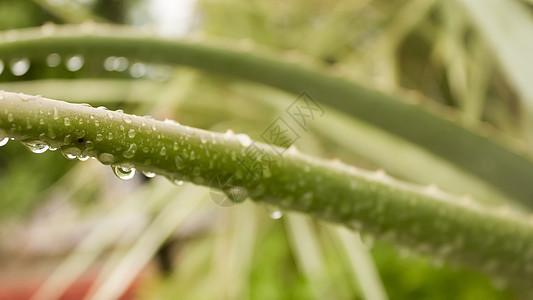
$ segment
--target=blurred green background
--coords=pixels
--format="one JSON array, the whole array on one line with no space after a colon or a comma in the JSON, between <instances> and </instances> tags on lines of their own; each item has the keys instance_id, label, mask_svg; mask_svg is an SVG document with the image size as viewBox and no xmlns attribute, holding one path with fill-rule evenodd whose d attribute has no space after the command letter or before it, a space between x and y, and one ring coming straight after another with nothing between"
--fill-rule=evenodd
<instances>
[{"instance_id":1,"label":"blurred green background","mask_svg":"<svg viewBox=\"0 0 533 300\"><path fill-rule=\"evenodd\" d=\"M228 208L215 205L209 198L209 189L188 184L176 185L162 178L149 178L140 174L126 183L115 178L110 169L92 160L84 162L66 160L58 151L35 155L14 141L0 148L0 291L0 299L58 299L363 299L511 299L515 296L503 283L490 281L486 276L420 257L358 233L351 233L299 214L285 213L279 220L271 208L258 206L250 202ZM528 117L521 101L533 95L522 79L533 71L529 66L533 45L522 37L533 34L532 1L516 1L431 0L287 1L212 0L182 1L145 0L0 0L0 30L70 23L105 22L135 26L175 38L215 40L251 51L272 51L285 59L324 65L326 70L391 94L401 91L410 97L434 104L444 116L452 109L467 126L490 126L515 139L529 142ZM148 64L114 56L100 62L85 56L80 66L74 59L49 57L46 61L13 61L0 63L0 89L37 94L74 102L84 102L141 115L172 119L190 126L220 131L230 128L237 133L245 132L256 140L265 129L296 97L262 86L205 73L190 68ZM401 157L386 167L360 154L359 145L348 136L339 136L335 128L358 131L367 129L340 113L330 113L300 139L297 145L304 153L338 159L368 169L384 168L394 175L412 181L419 177L401 176L394 168L403 168ZM428 172L432 165L411 165L411 174ZM381 149L385 156L394 157L398 148ZM509 32L501 31L502 23Z\"/></svg>"}]
</instances>

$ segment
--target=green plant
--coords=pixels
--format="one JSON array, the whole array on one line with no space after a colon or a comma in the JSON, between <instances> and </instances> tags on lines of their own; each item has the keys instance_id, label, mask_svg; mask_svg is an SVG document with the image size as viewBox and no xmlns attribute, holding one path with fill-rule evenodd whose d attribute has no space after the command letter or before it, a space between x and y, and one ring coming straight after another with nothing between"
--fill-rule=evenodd
<instances>
[{"instance_id":1,"label":"green plant","mask_svg":"<svg viewBox=\"0 0 533 300\"><path fill-rule=\"evenodd\" d=\"M27 93L0 92L0 144L14 137L35 154L57 149L70 159L87 160L90 156L111 167L120 179L130 179L138 171L153 180L138 194L130 194L95 230L80 242L38 292L37 298L57 298L109 247L114 251L88 295L96 299L113 299L123 293L152 257L168 250L176 231L189 215L197 214L207 190L186 184L182 190L165 186L157 178L164 177L180 186L187 182L210 187L210 199L222 206L239 203L249 196L276 219L286 214L284 226L289 235L286 241L278 235L261 241L261 227L248 202L232 208L231 232L223 241L227 260L213 259L212 275L226 268L237 274L249 274L253 298L288 296L344 299L352 294L371 299L387 298L379 278L401 268L383 260L383 248L377 247L379 276L363 244L351 232L319 224L293 212L342 225L409 252L426 255L439 267L443 262L489 274L496 287L509 286L526 299L532 293L529 284L533 270L532 231L530 215L532 192L528 185L533 169L527 144L530 91L525 80L528 73L517 64L531 46L514 47L512 42L500 46L505 35L486 21L496 14L498 23L529 31L531 25L517 0L508 10L493 3L480 14L476 2L411 1L403 5L375 0L370 6L380 12L369 20L385 31L376 42L376 51L364 53L356 46L346 47L347 36L337 28L353 28L351 12L364 12L368 4L340 2L327 11L336 17L314 20L320 25L310 31L307 16L323 10L317 3L286 5L280 10L236 0L200 4L207 17L203 26L209 32L243 39L235 46L198 35L184 40L169 39L136 29L85 22L80 26L47 24L37 29L10 30L0 33L0 76L5 66L13 75L0 84L0 89ZM168 266L162 268L181 279L178 284L179 297L204 298L216 297L240 298L247 293L246 281L216 280L218 286L206 294L192 287L210 284L197 270L205 269L205 248L211 248L211 238L183 244L190 248L183 274ZM258 267L250 258L255 243L261 243L277 261L288 243L302 277L291 284L292 293L273 293L259 277L277 278L270 265ZM284 141L264 137L276 122L289 114L297 93L318 103L305 108L326 117L310 118L294 140L306 155ZM132 244L109 246L121 235L122 227L106 225L125 212L141 211L151 217L144 230ZM87 167L81 164L59 185L69 186L69 194L91 202L99 192L96 177L83 172ZM64 10L47 1L33 1L57 17L71 23L103 19L82 5ZM410 72L415 60L430 54L431 64L424 73L444 85L436 92ZM100 103L140 115L150 111L159 119L163 116L200 129L111 110L32 96L39 94L72 102ZM319 63L289 52L269 52L247 38L282 49L292 49L299 33L317 35L302 41L299 50L323 62ZM325 277L352 270L355 281L332 292ZM355 70L370 69L381 75L374 83L352 78ZM328 237L348 256L324 263L321 251L332 257ZM494 73L485 38L506 75ZM498 293L474 291L462 291L462 297L498 297ZM222 133L227 127L281 147L256 142L245 134ZM37 81L19 81L31 64L30 74ZM349 163L318 157L336 154ZM425 95L401 92L409 86ZM293 29L278 31L288 19ZM509 83L519 96L506 94ZM447 103L451 110L424 97ZM458 19L455 12L459 6L465 12ZM23 200L19 211L32 206ZM40 185L28 185L28 195ZM392 17L380 20L381 10ZM363 171L383 167L386 171ZM527 114L514 113L524 107ZM471 30L470 21L481 33ZM20 179L14 176L5 186ZM68 167L60 167L54 177Z\"/></svg>"}]
</instances>

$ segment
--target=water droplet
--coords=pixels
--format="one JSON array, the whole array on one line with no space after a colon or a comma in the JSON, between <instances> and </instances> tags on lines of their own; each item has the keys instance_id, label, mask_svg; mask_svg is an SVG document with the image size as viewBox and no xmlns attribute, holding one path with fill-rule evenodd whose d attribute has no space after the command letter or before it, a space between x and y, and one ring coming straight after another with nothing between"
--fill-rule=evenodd
<instances>
[{"instance_id":1,"label":"water droplet","mask_svg":"<svg viewBox=\"0 0 533 300\"><path fill-rule=\"evenodd\" d=\"M135 173L135 169L121 166L116 166L112 167L114 174L120 179L124 180L128 180L134 177Z\"/></svg>"},{"instance_id":2,"label":"water droplet","mask_svg":"<svg viewBox=\"0 0 533 300\"><path fill-rule=\"evenodd\" d=\"M115 160L115 156L109 153L102 153L98 155L98 160L103 164L112 164Z\"/></svg>"},{"instance_id":3,"label":"water droplet","mask_svg":"<svg viewBox=\"0 0 533 300\"><path fill-rule=\"evenodd\" d=\"M164 156L165 154L166 156L166 148L163 146L160 151L160 155Z\"/></svg>"},{"instance_id":4,"label":"water droplet","mask_svg":"<svg viewBox=\"0 0 533 300\"><path fill-rule=\"evenodd\" d=\"M9 141L9 137L4 137L6 138L0 139L0 147L5 146L8 142Z\"/></svg>"},{"instance_id":5,"label":"water droplet","mask_svg":"<svg viewBox=\"0 0 533 300\"><path fill-rule=\"evenodd\" d=\"M136 134L135 130L134 129L130 129L128 132L128 137L130 138L134 138Z\"/></svg>"},{"instance_id":6,"label":"water droplet","mask_svg":"<svg viewBox=\"0 0 533 300\"><path fill-rule=\"evenodd\" d=\"M96 135L96 141L102 141L103 139L103 135L99 133Z\"/></svg>"},{"instance_id":7,"label":"water droplet","mask_svg":"<svg viewBox=\"0 0 533 300\"><path fill-rule=\"evenodd\" d=\"M139 62L135 63L130 67L130 75L135 78L137 78L141 77L145 75L147 71L146 65L142 63L137 63Z\"/></svg>"},{"instance_id":8,"label":"water droplet","mask_svg":"<svg viewBox=\"0 0 533 300\"><path fill-rule=\"evenodd\" d=\"M85 155L78 155L77 158L81 161L87 161L89 158L89 156Z\"/></svg>"},{"instance_id":9,"label":"water droplet","mask_svg":"<svg viewBox=\"0 0 533 300\"><path fill-rule=\"evenodd\" d=\"M111 132L110 131L107 135L107 139L110 140L114 139L113 138L113 133Z\"/></svg>"},{"instance_id":10,"label":"water droplet","mask_svg":"<svg viewBox=\"0 0 533 300\"><path fill-rule=\"evenodd\" d=\"M108 110L107 115L110 119L113 119L114 117L113 113L109 111Z\"/></svg>"},{"instance_id":11,"label":"water droplet","mask_svg":"<svg viewBox=\"0 0 533 300\"><path fill-rule=\"evenodd\" d=\"M79 70L83 67L84 63L84 57L80 55L76 55L71 57L66 61L66 66L69 71L74 72Z\"/></svg>"},{"instance_id":12,"label":"water droplet","mask_svg":"<svg viewBox=\"0 0 533 300\"><path fill-rule=\"evenodd\" d=\"M247 147L251 145L252 143L252 141L248 135L244 134L238 134L235 136L239 142L243 147Z\"/></svg>"},{"instance_id":13,"label":"water droplet","mask_svg":"<svg viewBox=\"0 0 533 300\"><path fill-rule=\"evenodd\" d=\"M56 107L53 107L53 119L56 120L59 118L58 113L58 111Z\"/></svg>"},{"instance_id":14,"label":"water droplet","mask_svg":"<svg viewBox=\"0 0 533 300\"><path fill-rule=\"evenodd\" d=\"M53 54L48 55L46 59L46 64L50 67L56 67L60 65L61 61L61 57L60 55L56 53L51 53Z\"/></svg>"},{"instance_id":15,"label":"water droplet","mask_svg":"<svg viewBox=\"0 0 533 300\"><path fill-rule=\"evenodd\" d=\"M248 196L248 194L245 188L243 187L231 186L227 188L222 189L224 193L232 202L237 203L244 201Z\"/></svg>"},{"instance_id":16,"label":"water droplet","mask_svg":"<svg viewBox=\"0 0 533 300\"><path fill-rule=\"evenodd\" d=\"M150 178L156 177L155 176L156 174L152 172L146 171L142 171L142 174L147 177Z\"/></svg>"},{"instance_id":17,"label":"water droplet","mask_svg":"<svg viewBox=\"0 0 533 300\"><path fill-rule=\"evenodd\" d=\"M61 152L64 156L65 157L70 160L76 159L80 154L81 156L81 150L75 147L70 147L66 148L63 148L62 147Z\"/></svg>"},{"instance_id":18,"label":"water droplet","mask_svg":"<svg viewBox=\"0 0 533 300\"><path fill-rule=\"evenodd\" d=\"M129 124L133 122L132 121L131 117L127 116L124 116L123 118L124 122Z\"/></svg>"},{"instance_id":19,"label":"water droplet","mask_svg":"<svg viewBox=\"0 0 533 300\"><path fill-rule=\"evenodd\" d=\"M8 122L13 122L14 120L13 114L11 113L9 113L7 117L8 118Z\"/></svg>"},{"instance_id":20,"label":"water droplet","mask_svg":"<svg viewBox=\"0 0 533 300\"><path fill-rule=\"evenodd\" d=\"M133 143L129 146L128 150L124 151L123 154L124 157L130 159L131 157L132 159L135 154L137 149L137 145Z\"/></svg>"},{"instance_id":21,"label":"water droplet","mask_svg":"<svg viewBox=\"0 0 533 300\"><path fill-rule=\"evenodd\" d=\"M186 166L185 162L183 160L180 156L176 156L175 159L175 164L177 169L180 170L185 168Z\"/></svg>"},{"instance_id":22,"label":"water droplet","mask_svg":"<svg viewBox=\"0 0 533 300\"><path fill-rule=\"evenodd\" d=\"M204 144L207 142L207 138L205 136L201 136L200 139L201 143Z\"/></svg>"},{"instance_id":23,"label":"water droplet","mask_svg":"<svg viewBox=\"0 0 533 300\"><path fill-rule=\"evenodd\" d=\"M270 218L275 219L275 220L280 219L283 215L283 213L279 210L274 210L269 213Z\"/></svg>"},{"instance_id":24,"label":"water droplet","mask_svg":"<svg viewBox=\"0 0 533 300\"><path fill-rule=\"evenodd\" d=\"M38 154L46 152L49 148L49 145L46 144L41 142L22 142L23 145L32 152Z\"/></svg>"},{"instance_id":25,"label":"water droplet","mask_svg":"<svg viewBox=\"0 0 533 300\"><path fill-rule=\"evenodd\" d=\"M64 122L65 126L70 126L70 119L66 117L65 119L64 117Z\"/></svg>"},{"instance_id":26,"label":"water droplet","mask_svg":"<svg viewBox=\"0 0 533 300\"><path fill-rule=\"evenodd\" d=\"M103 65L105 70L110 72L115 70L115 62L117 58L113 56L112 56L105 58Z\"/></svg>"},{"instance_id":27,"label":"water droplet","mask_svg":"<svg viewBox=\"0 0 533 300\"><path fill-rule=\"evenodd\" d=\"M30 62L28 58L23 58L21 59L12 61L10 67L12 74L16 76L21 76L23 75L29 70L30 66Z\"/></svg>"},{"instance_id":28,"label":"water droplet","mask_svg":"<svg viewBox=\"0 0 533 300\"><path fill-rule=\"evenodd\" d=\"M179 186L183 185L184 183L184 181L182 180L174 180L174 183Z\"/></svg>"}]
</instances>

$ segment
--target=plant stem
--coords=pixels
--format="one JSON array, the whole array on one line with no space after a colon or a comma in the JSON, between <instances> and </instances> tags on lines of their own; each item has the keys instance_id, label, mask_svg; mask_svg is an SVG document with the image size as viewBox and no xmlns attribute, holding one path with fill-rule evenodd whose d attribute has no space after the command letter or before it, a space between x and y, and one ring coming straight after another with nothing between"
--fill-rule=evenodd
<instances>
[{"instance_id":1,"label":"plant stem","mask_svg":"<svg viewBox=\"0 0 533 300\"><path fill-rule=\"evenodd\" d=\"M87 155L97 158L104 164L120 165L157 173L173 180L188 180L197 184L226 189L243 188L255 202L277 206L281 209L299 211L361 231L373 234L378 238L422 254L457 265L482 271L521 287L528 288L533 274L533 227L531 221L511 211L487 207L463 197L459 198L443 192L434 187L421 187L400 182L380 172L368 172L334 161L326 161L301 154L293 147L280 154L283 149L251 141L247 136L217 133L186 127L173 122L165 122L87 106L14 93L0 92L0 133L19 140L26 144L45 143L70 155ZM246 169L244 162L250 159L249 150L254 146L262 155L251 160L260 163L261 169Z\"/></svg>"},{"instance_id":2,"label":"plant stem","mask_svg":"<svg viewBox=\"0 0 533 300\"><path fill-rule=\"evenodd\" d=\"M171 64L181 64L224 75L264 84L296 94L305 91L318 101L419 145L470 173L481 178L510 197L533 207L533 191L530 187L530 181L533 176L533 161L528 157L521 155L500 140L496 141L490 139L485 135L476 133L458 124L458 120L453 118L442 118L442 109L436 114L435 109L406 101L404 97L399 95L389 96L369 87L327 74L322 70L302 66L303 62L288 62L275 58L249 53L249 49L239 51L199 43L180 41L145 35L137 29L131 30L118 27L92 24L85 24L80 26L48 26L41 29L13 30L0 34L0 58L8 61L19 58L44 59L51 53L57 53L65 57L77 54L84 55L86 63L99 62L110 56L126 56L132 61Z\"/></svg>"}]
</instances>

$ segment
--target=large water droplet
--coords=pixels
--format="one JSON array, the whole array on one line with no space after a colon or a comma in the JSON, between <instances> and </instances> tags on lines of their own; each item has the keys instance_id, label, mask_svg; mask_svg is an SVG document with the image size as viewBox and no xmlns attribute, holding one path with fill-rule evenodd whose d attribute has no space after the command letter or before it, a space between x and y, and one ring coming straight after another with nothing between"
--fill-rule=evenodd
<instances>
[{"instance_id":1,"label":"large water droplet","mask_svg":"<svg viewBox=\"0 0 533 300\"><path fill-rule=\"evenodd\" d=\"M248 135L244 134L238 134L235 136L239 142L243 147L247 147L251 145L252 144L252 140L251 139Z\"/></svg>"},{"instance_id":2,"label":"large water droplet","mask_svg":"<svg viewBox=\"0 0 533 300\"><path fill-rule=\"evenodd\" d=\"M79 155L77 156L78 160L83 161L87 161L89 158L89 156L85 155Z\"/></svg>"},{"instance_id":3,"label":"large water droplet","mask_svg":"<svg viewBox=\"0 0 533 300\"><path fill-rule=\"evenodd\" d=\"M10 67L12 74L16 76L21 76L23 75L29 70L30 66L30 62L28 58L23 58L21 59L12 61Z\"/></svg>"},{"instance_id":4,"label":"large water droplet","mask_svg":"<svg viewBox=\"0 0 533 300\"><path fill-rule=\"evenodd\" d=\"M135 173L135 169L121 166L116 166L112 167L114 174L120 179L124 180L128 180L134 177Z\"/></svg>"},{"instance_id":5,"label":"large water droplet","mask_svg":"<svg viewBox=\"0 0 533 300\"><path fill-rule=\"evenodd\" d=\"M46 152L49 148L49 145L46 144L41 142L22 142L23 145L29 150L34 153L38 154Z\"/></svg>"},{"instance_id":6,"label":"large water droplet","mask_svg":"<svg viewBox=\"0 0 533 300\"><path fill-rule=\"evenodd\" d=\"M7 144L9 140L9 139L10 138L6 137L2 139L0 139L0 147L1 147Z\"/></svg>"}]
</instances>

